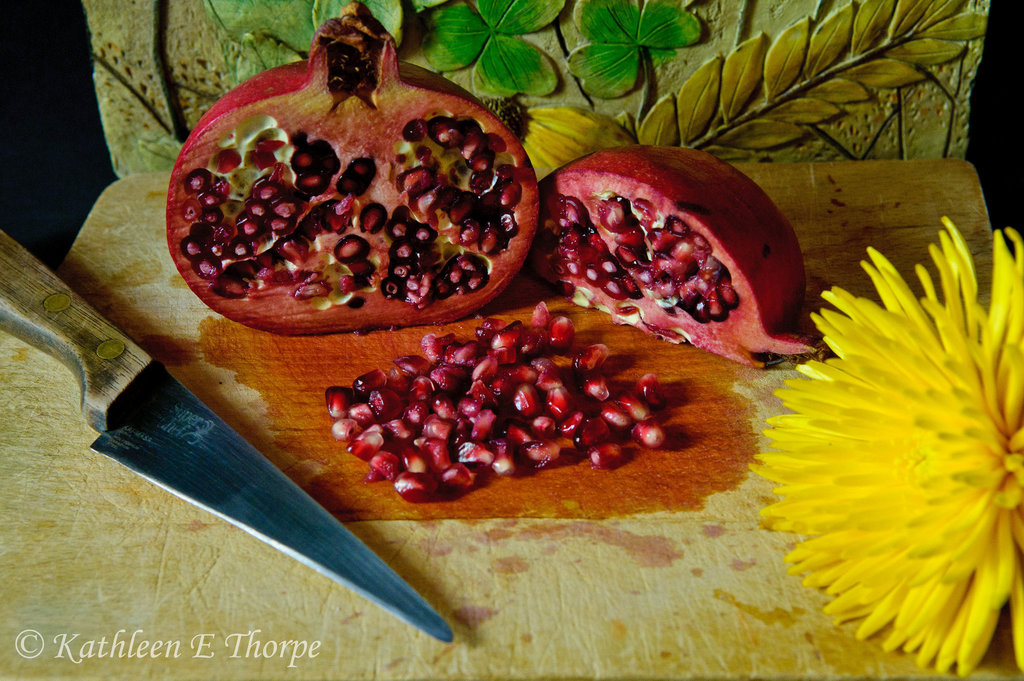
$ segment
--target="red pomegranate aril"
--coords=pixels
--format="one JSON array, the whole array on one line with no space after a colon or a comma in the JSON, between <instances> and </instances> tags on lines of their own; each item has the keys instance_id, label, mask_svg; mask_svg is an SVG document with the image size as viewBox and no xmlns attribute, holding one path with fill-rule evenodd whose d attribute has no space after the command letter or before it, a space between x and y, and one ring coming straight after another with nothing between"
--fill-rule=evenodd
<instances>
[{"instance_id":1,"label":"red pomegranate aril","mask_svg":"<svg viewBox=\"0 0 1024 681\"><path fill-rule=\"evenodd\" d=\"M576 432L586 416L582 410L576 410L559 423L558 430L563 436L571 439L575 437Z\"/></svg>"},{"instance_id":2,"label":"red pomegranate aril","mask_svg":"<svg viewBox=\"0 0 1024 681\"><path fill-rule=\"evenodd\" d=\"M349 441L348 451L355 456L365 461L369 461L382 447L384 443L384 438L379 432L367 430L364 430Z\"/></svg>"},{"instance_id":3,"label":"red pomegranate aril","mask_svg":"<svg viewBox=\"0 0 1024 681\"><path fill-rule=\"evenodd\" d=\"M575 329L574 325L570 319L562 315L558 315L551 318L548 328L548 336L547 343L549 348L554 352L563 354L569 351L573 346L575 335Z\"/></svg>"},{"instance_id":4,"label":"red pomegranate aril","mask_svg":"<svg viewBox=\"0 0 1024 681\"><path fill-rule=\"evenodd\" d=\"M469 468L465 464L457 462L448 467L441 473L440 478L441 484L450 489L463 490L471 489L475 481L476 474Z\"/></svg>"},{"instance_id":5,"label":"red pomegranate aril","mask_svg":"<svg viewBox=\"0 0 1024 681\"><path fill-rule=\"evenodd\" d=\"M497 416L493 410L489 409L481 409L473 420L473 424L470 436L473 440L479 441L483 441L489 438L492 432Z\"/></svg>"},{"instance_id":6,"label":"red pomegranate aril","mask_svg":"<svg viewBox=\"0 0 1024 681\"><path fill-rule=\"evenodd\" d=\"M609 440L611 436L611 432L607 423L604 419L599 416L584 417L576 429L573 436L573 441L578 449L583 450L590 446Z\"/></svg>"},{"instance_id":7,"label":"red pomegranate aril","mask_svg":"<svg viewBox=\"0 0 1024 681\"><path fill-rule=\"evenodd\" d=\"M408 471L404 471L395 478L394 485L397 492L407 501L417 503L432 501L437 490L437 479L430 473L416 473Z\"/></svg>"},{"instance_id":8,"label":"red pomegranate aril","mask_svg":"<svg viewBox=\"0 0 1024 681\"><path fill-rule=\"evenodd\" d=\"M360 432L362 428L356 420L349 418L340 418L332 424L331 431L333 437L338 440L347 442L351 440L356 434Z\"/></svg>"},{"instance_id":9,"label":"red pomegranate aril","mask_svg":"<svg viewBox=\"0 0 1024 681\"><path fill-rule=\"evenodd\" d=\"M517 423L509 423L505 430L505 439L513 446L518 447L534 439L532 433L521 425Z\"/></svg>"},{"instance_id":10,"label":"red pomegranate aril","mask_svg":"<svg viewBox=\"0 0 1024 681\"><path fill-rule=\"evenodd\" d=\"M402 464L405 470L411 473L422 474L430 472L431 468L426 458L416 450L410 447L406 447L402 453Z\"/></svg>"},{"instance_id":11,"label":"red pomegranate aril","mask_svg":"<svg viewBox=\"0 0 1024 681\"><path fill-rule=\"evenodd\" d=\"M382 387L371 391L368 397L368 402L378 422L389 421L399 416L402 412L404 406L400 397L394 390L386 387Z\"/></svg>"},{"instance_id":12,"label":"red pomegranate aril","mask_svg":"<svg viewBox=\"0 0 1024 681\"><path fill-rule=\"evenodd\" d=\"M463 344L453 343L446 347L444 354L444 362L453 365L467 367L475 365L481 349L477 341L473 340Z\"/></svg>"},{"instance_id":13,"label":"red pomegranate aril","mask_svg":"<svg viewBox=\"0 0 1024 681\"><path fill-rule=\"evenodd\" d=\"M610 398L610 391L606 379L602 374L595 372L590 372L581 377L581 382L583 393L595 400L602 402Z\"/></svg>"},{"instance_id":14,"label":"red pomegranate aril","mask_svg":"<svg viewBox=\"0 0 1024 681\"><path fill-rule=\"evenodd\" d=\"M410 402L403 412L403 420L414 426L421 426L430 414L430 409L428 404L422 400L415 400Z\"/></svg>"},{"instance_id":15,"label":"red pomegranate aril","mask_svg":"<svg viewBox=\"0 0 1024 681\"><path fill-rule=\"evenodd\" d=\"M498 348L493 348L488 351L489 356L493 357L499 365L506 365L513 364L518 361L518 353L516 347L500 347Z\"/></svg>"},{"instance_id":16,"label":"red pomegranate aril","mask_svg":"<svg viewBox=\"0 0 1024 681\"><path fill-rule=\"evenodd\" d=\"M616 443L608 442L591 446L587 448L586 453L591 465L595 469L602 470L613 469L625 463L626 457L620 445Z\"/></svg>"},{"instance_id":17,"label":"red pomegranate aril","mask_svg":"<svg viewBox=\"0 0 1024 681\"><path fill-rule=\"evenodd\" d=\"M396 358L392 361L400 370L410 376L423 376L429 371L432 366L431 362L422 356L416 355L408 355Z\"/></svg>"},{"instance_id":18,"label":"red pomegranate aril","mask_svg":"<svg viewBox=\"0 0 1024 681\"><path fill-rule=\"evenodd\" d=\"M464 397L458 401L456 407L459 414L470 419L474 419L480 412L483 406L481 402L471 397Z\"/></svg>"},{"instance_id":19,"label":"red pomegranate aril","mask_svg":"<svg viewBox=\"0 0 1024 681\"><path fill-rule=\"evenodd\" d=\"M477 381L487 379L493 377L498 372L499 362L494 356L488 355L479 359L471 375L472 380Z\"/></svg>"},{"instance_id":20,"label":"red pomegranate aril","mask_svg":"<svg viewBox=\"0 0 1024 681\"><path fill-rule=\"evenodd\" d=\"M589 346L580 350L573 356L572 365L574 370L581 373L595 371L603 366L610 353L609 349L606 345L598 343Z\"/></svg>"},{"instance_id":21,"label":"red pomegranate aril","mask_svg":"<svg viewBox=\"0 0 1024 681\"><path fill-rule=\"evenodd\" d=\"M513 396L513 405L520 415L526 418L531 418L538 415L542 408L540 398L535 387L530 383L522 383L516 390Z\"/></svg>"},{"instance_id":22,"label":"red pomegranate aril","mask_svg":"<svg viewBox=\"0 0 1024 681\"><path fill-rule=\"evenodd\" d=\"M429 437L436 438L443 441L447 441L451 435L454 426L454 422L450 420L442 418L435 414L429 414L424 421L421 432L424 437Z\"/></svg>"},{"instance_id":23,"label":"red pomegranate aril","mask_svg":"<svg viewBox=\"0 0 1024 681\"><path fill-rule=\"evenodd\" d=\"M615 401L625 409L625 410L636 423L647 419L650 415L650 408L641 398L634 394L627 392L623 392L616 396Z\"/></svg>"},{"instance_id":24,"label":"red pomegranate aril","mask_svg":"<svg viewBox=\"0 0 1024 681\"><path fill-rule=\"evenodd\" d=\"M536 437L544 439L549 439L555 437L557 430L557 423L555 419L549 416L540 415L534 418L531 422L531 430Z\"/></svg>"},{"instance_id":25,"label":"red pomegranate aril","mask_svg":"<svg viewBox=\"0 0 1024 681\"><path fill-rule=\"evenodd\" d=\"M437 387L433 380L428 376L419 375L412 378L409 386L408 393L409 399L414 401L431 399Z\"/></svg>"},{"instance_id":26,"label":"red pomegranate aril","mask_svg":"<svg viewBox=\"0 0 1024 681\"><path fill-rule=\"evenodd\" d=\"M602 418L614 429L624 430L632 426L635 422L626 410L618 403L609 401L602 405L600 413Z\"/></svg>"},{"instance_id":27,"label":"red pomegranate aril","mask_svg":"<svg viewBox=\"0 0 1024 681\"><path fill-rule=\"evenodd\" d=\"M543 467L549 465L558 459L560 454L561 449L559 445L556 441L548 439L538 439L529 441L522 444L519 450L527 460L529 460L534 467Z\"/></svg>"},{"instance_id":28,"label":"red pomegranate aril","mask_svg":"<svg viewBox=\"0 0 1024 681\"><path fill-rule=\"evenodd\" d=\"M388 451L379 451L372 456L369 462L371 469L377 473L381 478L390 481L394 481L402 469L402 463L398 456Z\"/></svg>"},{"instance_id":29,"label":"red pomegranate aril","mask_svg":"<svg viewBox=\"0 0 1024 681\"><path fill-rule=\"evenodd\" d=\"M634 425L631 431L631 435L634 441L646 448L655 449L660 447L665 443L666 435L662 427L652 419L648 418Z\"/></svg>"},{"instance_id":30,"label":"red pomegranate aril","mask_svg":"<svg viewBox=\"0 0 1024 681\"><path fill-rule=\"evenodd\" d=\"M438 438L422 436L413 440L414 452L419 452L425 459L430 469L438 473L451 464L451 458L448 443L444 440Z\"/></svg>"},{"instance_id":31,"label":"red pomegranate aril","mask_svg":"<svg viewBox=\"0 0 1024 681\"><path fill-rule=\"evenodd\" d=\"M458 417L458 412L450 396L446 394L438 394L433 397L431 405L434 414L440 418L450 421L454 421Z\"/></svg>"},{"instance_id":32,"label":"red pomegranate aril","mask_svg":"<svg viewBox=\"0 0 1024 681\"><path fill-rule=\"evenodd\" d=\"M354 393L352 389L344 386L331 386L325 390L325 396L328 412L331 417L337 419L345 417L349 407L354 401Z\"/></svg>"},{"instance_id":33,"label":"red pomegranate aril","mask_svg":"<svg viewBox=\"0 0 1024 681\"><path fill-rule=\"evenodd\" d=\"M446 392L456 392L469 376L468 368L447 364L443 364L438 366L430 372L429 376L433 381L439 390Z\"/></svg>"},{"instance_id":34,"label":"red pomegranate aril","mask_svg":"<svg viewBox=\"0 0 1024 681\"><path fill-rule=\"evenodd\" d=\"M478 465L489 466L493 464L495 457L494 452L483 444L470 440L462 443L457 450L457 458L459 462Z\"/></svg>"},{"instance_id":35,"label":"red pomegranate aril","mask_svg":"<svg viewBox=\"0 0 1024 681\"><path fill-rule=\"evenodd\" d=\"M353 382L352 386L356 397L360 399L365 399L373 389L385 387L387 382L387 375L382 369L375 369L356 378Z\"/></svg>"},{"instance_id":36,"label":"red pomegranate aril","mask_svg":"<svg viewBox=\"0 0 1024 681\"><path fill-rule=\"evenodd\" d=\"M491 348L495 349L504 348L516 348L520 339L523 329L522 322L516 321L496 331L491 341Z\"/></svg>"},{"instance_id":37,"label":"red pomegranate aril","mask_svg":"<svg viewBox=\"0 0 1024 681\"><path fill-rule=\"evenodd\" d=\"M474 380L471 385L468 394L471 398L480 404L481 408L490 408L497 407L498 403L497 397L493 390L482 380Z\"/></svg>"},{"instance_id":38,"label":"red pomegranate aril","mask_svg":"<svg viewBox=\"0 0 1024 681\"><path fill-rule=\"evenodd\" d=\"M402 418L395 418L383 424L384 431L390 435L392 439L399 441L407 441L413 439L416 433L408 422Z\"/></svg>"},{"instance_id":39,"label":"red pomegranate aril","mask_svg":"<svg viewBox=\"0 0 1024 681\"><path fill-rule=\"evenodd\" d=\"M652 410L660 410L666 406L666 401L665 394L659 379L654 373L646 373L637 381L636 388L636 392L647 404Z\"/></svg>"},{"instance_id":40,"label":"red pomegranate aril","mask_svg":"<svg viewBox=\"0 0 1024 681\"><path fill-rule=\"evenodd\" d=\"M547 391L545 400L548 412L558 420L562 420L570 416L575 409L575 403L568 389L564 386L556 386Z\"/></svg>"},{"instance_id":41,"label":"red pomegranate aril","mask_svg":"<svg viewBox=\"0 0 1024 681\"><path fill-rule=\"evenodd\" d=\"M531 317L531 326L537 329L546 329L551 319L551 314L545 302L541 301L533 309Z\"/></svg>"},{"instance_id":42,"label":"red pomegranate aril","mask_svg":"<svg viewBox=\"0 0 1024 681\"><path fill-rule=\"evenodd\" d=\"M370 405L364 402L360 402L352 405L348 410L348 417L355 420L362 427L366 427L376 423L376 418Z\"/></svg>"}]
</instances>

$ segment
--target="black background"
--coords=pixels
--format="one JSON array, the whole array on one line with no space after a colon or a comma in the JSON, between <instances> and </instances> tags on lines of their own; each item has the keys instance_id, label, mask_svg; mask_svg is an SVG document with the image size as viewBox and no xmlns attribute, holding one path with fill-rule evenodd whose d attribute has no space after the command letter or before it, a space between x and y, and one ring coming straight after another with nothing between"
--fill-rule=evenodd
<instances>
[{"instance_id":1,"label":"black background","mask_svg":"<svg viewBox=\"0 0 1024 681\"><path fill-rule=\"evenodd\" d=\"M47 2L28 0L5 4L3 21L2 62L5 73L0 108L5 142L0 147L2 214L0 228L24 244L50 266L56 266L66 254L96 198L115 178L103 137L93 83L86 21L81 5L70 0ZM1024 193L1024 160L1021 156L1024 121L1019 103L1022 61L1019 48L1012 50L1009 35L1015 25L1010 2L999 0L992 2L983 58L972 95L970 137L967 158L979 172L993 227L1011 226L1024 231L1024 222L1010 204Z\"/></svg>"}]
</instances>

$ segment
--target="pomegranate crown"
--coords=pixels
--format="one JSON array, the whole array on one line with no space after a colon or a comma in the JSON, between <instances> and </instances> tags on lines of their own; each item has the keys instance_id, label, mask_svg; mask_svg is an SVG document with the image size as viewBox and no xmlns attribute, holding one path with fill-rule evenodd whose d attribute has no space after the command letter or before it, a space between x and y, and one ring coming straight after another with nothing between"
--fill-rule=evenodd
<instances>
[{"instance_id":1,"label":"pomegranate crown","mask_svg":"<svg viewBox=\"0 0 1024 681\"><path fill-rule=\"evenodd\" d=\"M365 6L355 1L342 8L339 17L328 20L318 29L311 46L310 55L310 74L324 73L327 90L334 96L336 106L349 97L356 96L372 108L376 108L375 94L385 78L384 70L389 67L397 71L396 52L393 38Z\"/></svg>"}]
</instances>

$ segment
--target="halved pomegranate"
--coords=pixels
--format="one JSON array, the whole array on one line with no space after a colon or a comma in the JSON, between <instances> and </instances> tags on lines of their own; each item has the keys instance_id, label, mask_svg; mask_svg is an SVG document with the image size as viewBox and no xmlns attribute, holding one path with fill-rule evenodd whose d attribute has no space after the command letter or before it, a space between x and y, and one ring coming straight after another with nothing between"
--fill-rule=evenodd
<instances>
[{"instance_id":1,"label":"halved pomegranate","mask_svg":"<svg viewBox=\"0 0 1024 681\"><path fill-rule=\"evenodd\" d=\"M265 71L228 93L204 115L184 145L171 176L167 208L167 237L171 253L188 286L213 310L244 324L282 334L316 333L412 325L462 318L496 296L521 267L535 231L537 206L536 176L517 138L467 92L429 71L398 62L393 39L362 5L353 2L317 30L308 60Z\"/></svg>"},{"instance_id":2,"label":"halved pomegranate","mask_svg":"<svg viewBox=\"0 0 1024 681\"><path fill-rule=\"evenodd\" d=\"M802 254L792 227L765 193L755 183L732 166L702 151L672 147L633 146L602 150L565 165L541 182L540 228L530 260L541 276L560 284L576 304L609 312L615 323L631 325L672 342L685 342L745 364L759 366L771 355L798 355L812 351L806 338L792 332L804 297L805 277Z\"/></svg>"}]
</instances>

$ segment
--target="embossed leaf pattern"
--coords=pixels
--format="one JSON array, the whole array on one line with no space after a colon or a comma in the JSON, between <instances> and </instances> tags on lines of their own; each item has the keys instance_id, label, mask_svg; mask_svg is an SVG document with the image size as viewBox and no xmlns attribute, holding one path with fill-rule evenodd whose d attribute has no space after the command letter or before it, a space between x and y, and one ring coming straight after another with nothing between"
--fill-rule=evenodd
<instances>
[{"instance_id":1,"label":"embossed leaf pattern","mask_svg":"<svg viewBox=\"0 0 1024 681\"><path fill-rule=\"evenodd\" d=\"M809 18L805 18L784 31L771 46L766 54L764 72L765 96L770 99L775 97L793 84L801 72L807 51L809 32Z\"/></svg>"},{"instance_id":2,"label":"embossed leaf pattern","mask_svg":"<svg viewBox=\"0 0 1024 681\"><path fill-rule=\"evenodd\" d=\"M640 144L645 144L667 146L674 146L679 144L680 138L676 114L676 106L675 97L667 95L658 100L641 122L637 129L637 136Z\"/></svg>"},{"instance_id":3,"label":"embossed leaf pattern","mask_svg":"<svg viewBox=\"0 0 1024 681\"><path fill-rule=\"evenodd\" d=\"M473 87L479 91L501 96L510 96L520 93L537 96L549 95L557 86L558 78L550 58L538 48L517 36L542 30L555 19L564 6L565 0L551 2L547 0L480 0L477 11L465 4L447 5L431 12L426 19L427 31L422 48L423 53L432 67L440 71L456 70L474 63L472 75Z\"/></svg>"},{"instance_id":4,"label":"embossed leaf pattern","mask_svg":"<svg viewBox=\"0 0 1024 681\"><path fill-rule=\"evenodd\" d=\"M635 87L638 81L642 61L646 55L659 62L670 59L677 49L694 43L700 38L701 28L695 16L670 0L647 0L641 8L637 0L580 0L574 9L574 18L581 35L589 41L573 50L568 57L569 71L579 79L585 92L600 98L614 98L624 95Z\"/></svg>"},{"instance_id":5,"label":"embossed leaf pattern","mask_svg":"<svg viewBox=\"0 0 1024 681\"><path fill-rule=\"evenodd\" d=\"M762 34L745 42L726 58L723 66L720 99L722 116L728 122L734 118L743 110L754 91L760 83L767 46L767 37Z\"/></svg>"},{"instance_id":6,"label":"embossed leaf pattern","mask_svg":"<svg viewBox=\"0 0 1024 681\"><path fill-rule=\"evenodd\" d=\"M966 51L965 41L984 36L987 16L972 12L961 13L965 0L863 0L846 4L820 20L803 19L786 29L774 41L761 34L738 45L731 53L713 58L695 71L682 86L675 100L679 136L684 144L719 151L726 149L763 150L794 143L812 134L824 136L834 147L839 145L818 126L844 114L843 105L870 100L873 89L896 89L932 78L928 68L958 60Z\"/></svg>"},{"instance_id":7,"label":"embossed leaf pattern","mask_svg":"<svg viewBox=\"0 0 1024 681\"><path fill-rule=\"evenodd\" d=\"M687 144L705 132L717 110L720 87L723 57L717 56L703 65L684 83L677 96L677 123L682 143Z\"/></svg>"}]
</instances>

